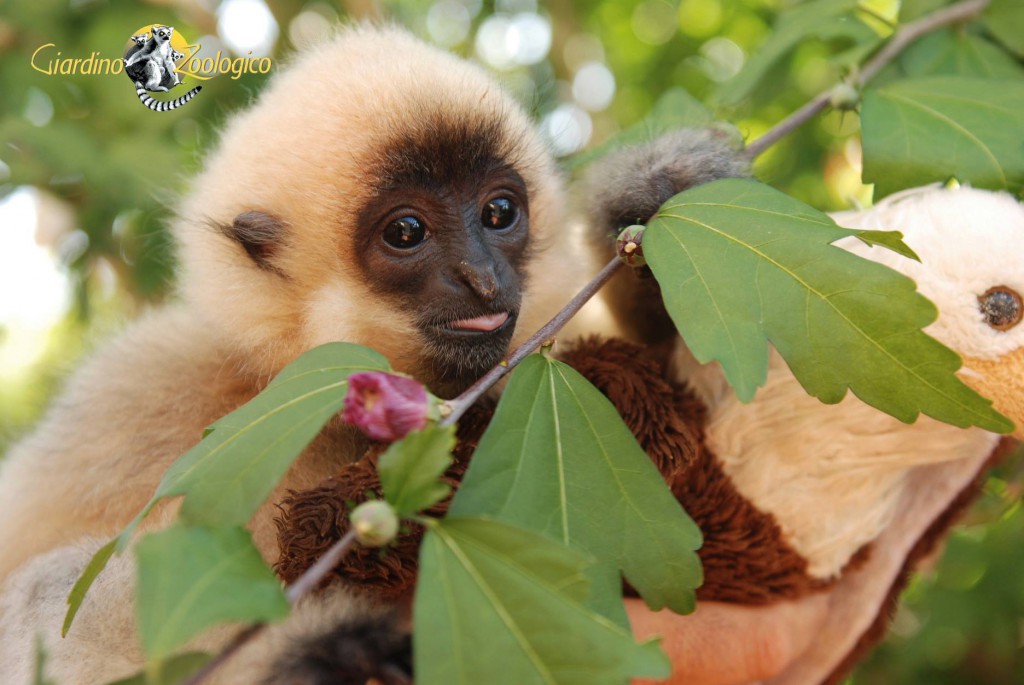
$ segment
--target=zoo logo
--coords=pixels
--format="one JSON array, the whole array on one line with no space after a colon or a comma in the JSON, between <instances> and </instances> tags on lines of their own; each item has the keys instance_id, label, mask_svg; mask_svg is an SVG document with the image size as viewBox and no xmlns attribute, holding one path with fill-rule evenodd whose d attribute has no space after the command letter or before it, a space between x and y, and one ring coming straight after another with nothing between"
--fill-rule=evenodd
<instances>
[{"instance_id":1,"label":"zoo logo","mask_svg":"<svg viewBox=\"0 0 1024 685\"><path fill-rule=\"evenodd\" d=\"M134 83L139 100L149 109L160 112L173 110L187 103L201 91L202 86L196 86L177 99L167 101L157 100L147 93L168 91L182 83L177 65L192 55L191 49L198 51L198 46L190 46L185 39L170 26L154 25L150 27L144 27L132 35L123 57L124 71Z\"/></svg>"},{"instance_id":2,"label":"zoo logo","mask_svg":"<svg viewBox=\"0 0 1024 685\"><path fill-rule=\"evenodd\" d=\"M270 57L241 57L229 58L218 50L215 57L200 58L196 55L202 47L198 44L190 44L174 27L151 23L133 32L124 49L122 58L108 58L93 50L87 58L64 57L59 49L54 58L51 51L57 45L49 43L39 46L32 55L30 61L32 69L48 76L105 76L126 73L135 86L139 100L150 110L161 112L177 109L193 99L202 87L197 85L176 100L158 100L147 93L167 92L181 84L184 75L204 82L220 74L229 74L234 81L244 74L268 74L273 66Z\"/></svg>"}]
</instances>

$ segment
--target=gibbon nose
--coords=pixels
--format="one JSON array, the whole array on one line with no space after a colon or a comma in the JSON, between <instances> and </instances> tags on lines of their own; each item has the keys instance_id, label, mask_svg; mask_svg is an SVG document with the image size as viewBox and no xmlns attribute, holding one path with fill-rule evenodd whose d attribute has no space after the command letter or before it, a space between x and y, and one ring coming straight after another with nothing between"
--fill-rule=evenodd
<instances>
[{"instance_id":1,"label":"gibbon nose","mask_svg":"<svg viewBox=\"0 0 1024 685\"><path fill-rule=\"evenodd\" d=\"M492 264L483 265L462 261L458 267L458 273L460 280L464 283L484 302L492 302L497 296L499 292L499 286L498 279Z\"/></svg>"}]
</instances>

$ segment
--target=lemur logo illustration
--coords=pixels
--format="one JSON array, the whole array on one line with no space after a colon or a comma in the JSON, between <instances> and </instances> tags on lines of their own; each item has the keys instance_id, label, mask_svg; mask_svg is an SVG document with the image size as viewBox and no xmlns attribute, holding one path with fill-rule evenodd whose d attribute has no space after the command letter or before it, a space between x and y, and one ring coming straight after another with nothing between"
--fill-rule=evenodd
<instances>
[{"instance_id":1,"label":"lemur logo illustration","mask_svg":"<svg viewBox=\"0 0 1024 685\"><path fill-rule=\"evenodd\" d=\"M201 91L201 86L196 86L176 99L167 101L154 99L148 92L168 92L182 82L176 66L188 56L189 44L171 26L155 25L148 28L144 28L132 35L123 57L124 71L133 82L140 101L149 109L159 112L170 111L182 106L194 98Z\"/></svg>"}]
</instances>

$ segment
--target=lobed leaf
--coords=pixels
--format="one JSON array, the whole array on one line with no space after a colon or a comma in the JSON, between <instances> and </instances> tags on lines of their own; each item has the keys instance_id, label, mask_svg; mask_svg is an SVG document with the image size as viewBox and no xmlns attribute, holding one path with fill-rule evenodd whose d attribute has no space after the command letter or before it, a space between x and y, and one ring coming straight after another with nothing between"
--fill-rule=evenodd
<instances>
[{"instance_id":1,"label":"lobed leaf","mask_svg":"<svg viewBox=\"0 0 1024 685\"><path fill-rule=\"evenodd\" d=\"M309 351L290 364L254 399L212 424L211 434L172 465L165 474L154 498L185 495L180 515L185 522L224 526L245 524L274 489L294 460L319 433L326 422L343 407L350 374L369 370L389 371L391 367L383 356L369 348L348 343L330 343Z\"/></svg>"},{"instance_id":2,"label":"lobed leaf","mask_svg":"<svg viewBox=\"0 0 1024 685\"><path fill-rule=\"evenodd\" d=\"M666 677L669 673L669 663L654 641L637 645L628 631L581 605L589 586L583 571L589 562L585 556L537 534L499 522L482 519L450 517L430 526L421 547L418 585L414 608L414 659L417 682L423 685L479 684L506 685L620 685L633 676Z\"/></svg>"},{"instance_id":3,"label":"lobed leaf","mask_svg":"<svg viewBox=\"0 0 1024 685\"><path fill-rule=\"evenodd\" d=\"M864 93L861 117L864 158L864 181L875 184L876 199L903 188L954 178L981 188L1004 189L1017 192L1024 182L1024 81L983 79L945 76L898 81Z\"/></svg>"},{"instance_id":4,"label":"lobed leaf","mask_svg":"<svg viewBox=\"0 0 1024 685\"><path fill-rule=\"evenodd\" d=\"M693 611L695 589L702 580L700 562L694 551L701 545L701 533L666 487L661 476L607 398L567 364L533 354L514 371L449 510L453 516L488 516L543 533L569 546L587 552L612 571L619 568L654 610L667 606L678 613ZM609 606L621 596L620 587L604 582L602 589L615 593L610 597L597 597L598 606Z\"/></svg>"},{"instance_id":5,"label":"lobed leaf","mask_svg":"<svg viewBox=\"0 0 1024 685\"><path fill-rule=\"evenodd\" d=\"M913 281L891 269L831 245L842 237L857 236L879 243L879 235L840 228L829 217L780 192L752 180L725 179L687 190L665 204L650 224L645 239L645 255L661 287L667 309L690 350L701 363L717 360L740 398L748 402L767 377L769 342L776 348L806 391L826 403L838 403L849 388L863 401L908 423L921 413L958 426L975 425L998 432L1012 430L1012 424L954 375L962 363L958 355L921 331L938 317L934 305L917 292Z\"/></svg>"},{"instance_id":6,"label":"lobed leaf","mask_svg":"<svg viewBox=\"0 0 1024 685\"><path fill-rule=\"evenodd\" d=\"M904 76L913 78L936 75L946 75L994 79L1009 78L1019 78L1024 75L1024 68L1005 51L979 35L959 29L948 29L927 35L909 47L900 58L897 66Z\"/></svg>"},{"instance_id":7,"label":"lobed leaf","mask_svg":"<svg viewBox=\"0 0 1024 685\"><path fill-rule=\"evenodd\" d=\"M165 530L148 535L136 545L138 568L137 614L140 639L147 661L147 672L158 671L159 665L193 637L215 624L227 621L269 621L287 616L289 606L278 579L265 563L247 531L240 527L216 528L178 524Z\"/></svg>"},{"instance_id":8,"label":"lobed leaf","mask_svg":"<svg viewBox=\"0 0 1024 685\"><path fill-rule=\"evenodd\" d=\"M909 259L920 262L920 258L913 250L910 246L903 242L903 234L897 231L869 230L860 230L854 236L868 246L881 246Z\"/></svg>"},{"instance_id":9,"label":"lobed leaf","mask_svg":"<svg viewBox=\"0 0 1024 685\"><path fill-rule=\"evenodd\" d=\"M433 424L420 431L412 433L391 445L378 461L378 473L385 498L394 509L399 517L408 517L427 509L447 496L451 488L439 479L452 462L451 452L456 443L455 426L441 427Z\"/></svg>"},{"instance_id":10,"label":"lobed leaf","mask_svg":"<svg viewBox=\"0 0 1024 685\"><path fill-rule=\"evenodd\" d=\"M159 500L166 497L186 495L180 514L185 523L218 526L244 525L271 492L300 453L316 436L325 424L343 406L348 376L362 370L390 370L386 359L372 349L349 343L328 343L307 352L290 364L255 398L210 426L199 443L176 461L165 473L152 499L114 540L96 553L70 593L63 630L66 634L89 587L115 551L119 553L127 546L139 524Z\"/></svg>"}]
</instances>

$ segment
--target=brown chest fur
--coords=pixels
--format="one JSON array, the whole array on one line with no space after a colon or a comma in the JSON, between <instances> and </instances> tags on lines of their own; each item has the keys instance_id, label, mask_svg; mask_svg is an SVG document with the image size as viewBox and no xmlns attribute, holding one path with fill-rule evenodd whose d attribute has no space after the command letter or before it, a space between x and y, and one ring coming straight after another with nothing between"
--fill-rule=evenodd
<instances>
[{"instance_id":1,"label":"brown chest fur","mask_svg":"<svg viewBox=\"0 0 1024 685\"><path fill-rule=\"evenodd\" d=\"M623 340L583 340L561 357L607 396L662 474L674 494L705 535L700 553L706 581L697 592L700 599L759 604L800 596L828 585L806 574L806 561L789 546L772 516L759 510L737 492L704 442L705 406L685 388L667 381L661 364L643 355L641 348ZM369 498L381 497L375 462L386 446L374 445L363 458L316 487L292 494L281 503L282 513L278 520L281 555L276 570L285 581L292 582L347 531L350 507ZM396 598L410 591L415 581L417 553L422 530L411 530L387 550L357 549L335 571L347 583L382 598ZM444 477L456 488L493 413L493 406L478 406L460 422L454 463ZM448 506L447 499L428 513L441 516Z\"/></svg>"}]
</instances>

